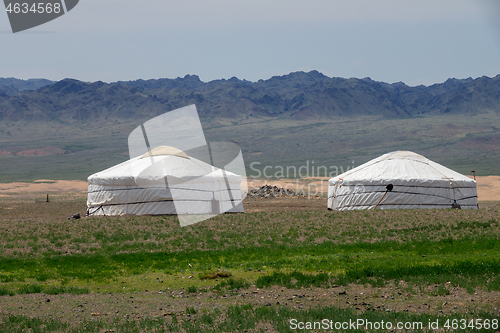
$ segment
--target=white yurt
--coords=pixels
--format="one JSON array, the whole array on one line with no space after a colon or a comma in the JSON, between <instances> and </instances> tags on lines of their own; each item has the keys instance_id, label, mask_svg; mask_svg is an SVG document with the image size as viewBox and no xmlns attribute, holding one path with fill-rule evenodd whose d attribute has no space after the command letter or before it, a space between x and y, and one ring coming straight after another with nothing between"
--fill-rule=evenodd
<instances>
[{"instance_id":1,"label":"white yurt","mask_svg":"<svg viewBox=\"0 0 500 333\"><path fill-rule=\"evenodd\" d=\"M399 209L422 208L456 208L473 209L478 208L476 181L432 161L418 154L408 151L396 151L381 156L329 180L328 195L328 209L339 210L370 209Z\"/></svg>"},{"instance_id":2,"label":"white yurt","mask_svg":"<svg viewBox=\"0 0 500 333\"><path fill-rule=\"evenodd\" d=\"M160 146L144 154L92 175L88 177L87 215L123 215L127 214L138 215L187 214L218 214L226 212L243 212L241 188L241 176L212 166L204 162L189 156L181 150L167 146Z\"/></svg>"}]
</instances>

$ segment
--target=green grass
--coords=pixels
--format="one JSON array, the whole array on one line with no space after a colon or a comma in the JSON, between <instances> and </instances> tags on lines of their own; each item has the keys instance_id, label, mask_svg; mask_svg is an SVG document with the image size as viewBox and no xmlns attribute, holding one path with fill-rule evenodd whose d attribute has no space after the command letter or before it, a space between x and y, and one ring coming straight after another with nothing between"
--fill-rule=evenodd
<instances>
[{"instance_id":1,"label":"green grass","mask_svg":"<svg viewBox=\"0 0 500 333\"><path fill-rule=\"evenodd\" d=\"M38 285L30 284L26 284L28 285L25 285L19 289L17 291L18 294L26 294L37 293L41 293L44 289L42 286Z\"/></svg>"},{"instance_id":2,"label":"green grass","mask_svg":"<svg viewBox=\"0 0 500 333\"><path fill-rule=\"evenodd\" d=\"M15 293L4 288L0 288L0 296L8 295L12 296L16 294Z\"/></svg>"},{"instance_id":3,"label":"green grass","mask_svg":"<svg viewBox=\"0 0 500 333\"><path fill-rule=\"evenodd\" d=\"M477 286L498 289L498 282L495 277L500 275L500 239L481 237L455 240L447 239L436 242L424 241L401 243L390 241L372 243L336 244L328 241L321 244L290 247L283 245L276 245L272 247L250 247L242 251L238 248L231 248L219 251L165 252L147 252L125 253L106 256L101 254L74 255L31 258L0 258L0 271L3 281L8 281L12 284L31 279L46 281L74 280L83 283L102 283L117 277L123 277L160 272L177 273L189 267L191 272L202 271L198 278L231 276L231 271L241 271L256 270L264 266L273 271L270 277L261 277L257 282L263 285L276 281L285 287L316 286L327 285L328 276L338 284L359 283L382 284L380 280L404 280L410 282L444 283L448 281L471 290ZM290 270L300 271L283 273ZM314 273L321 270L325 273ZM297 281L292 285L291 280ZM304 274L310 272L315 274Z\"/></svg>"},{"instance_id":4,"label":"green grass","mask_svg":"<svg viewBox=\"0 0 500 333\"><path fill-rule=\"evenodd\" d=\"M85 288L80 288L69 286L49 286L43 290L43 292L50 295L54 295L63 294L65 293L77 295L90 293L89 289Z\"/></svg>"},{"instance_id":5,"label":"green grass","mask_svg":"<svg viewBox=\"0 0 500 333\"><path fill-rule=\"evenodd\" d=\"M305 274L301 272L296 271L289 273L274 272L272 275L263 276L257 279L255 283L257 287L261 288L270 286L275 285L283 286L287 288L295 288L299 289L303 287L325 287L329 286L330 279L329 275L325 273L316 274Z\"/></svg>"},{"instance_id":6,"label":"green grass","mask_svg":"<svg viewBox=\"0 0 500 333\"><path fill-rule=\"evenodd\" d=\"M231 279L224 280L217 285L212 289L217 290L227 289L232 291L244 288L248 288L251 284L242 279L237 279L229 278Z\"/></svg>"},{"instance_id":7,"label":"green grass","mask_svg":"<svg viewBox=\"0 0 500 333\"><path fill-rule=\"evenodd\" d=\"M448 289L443 286L438 286L432 293L431 291L431 295L436 296L442 296L449 295L450 293L449 289Z\"/></svg>"},{"instance_id":8,"label":"green grass","mask_svg":"<svg viewBox=\"0 0 500 333\"><path fill-rule=\"evenodd\" d=\"M44 293L49 295L68 294L78 295L91 293L88 288L80 288L71 286L43 285L34 284L30 283L31 284L26 284L17 289L12 289L0 288L0 296L7 295L13 296L17 294L24 295L22 294Z\"/></svg>"}]
</instances>

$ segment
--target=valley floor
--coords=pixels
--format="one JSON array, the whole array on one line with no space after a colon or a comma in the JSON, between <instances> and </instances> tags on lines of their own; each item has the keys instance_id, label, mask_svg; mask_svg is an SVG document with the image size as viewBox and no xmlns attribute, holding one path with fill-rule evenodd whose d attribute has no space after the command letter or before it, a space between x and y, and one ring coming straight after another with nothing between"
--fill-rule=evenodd
<instances>
[{"instance_id":1,"label":"valley floor","mask_svg":"<svg viewBox=\"0 0 500 333\"><path fill-rule=\"evenodd\" d=\"M408 332L439 331L429 327L429 323L439 322L440 329L466 323L466 332L498 332L500 310L500 203L493 201L480 203L480 210L411 210L331 212L326 210L326 197L304 198L246 199L245 214L226 214L182 229L175 216L108 217L67 220L70 215L85 211L86 199L83 185L79 192L50 192L50 202L42 202L49 187L65 183L44 181L37 183L46 187L38 193L22 192L23 185L17 185L17 192L3 192L0 202L0 331L75 332L296 332L295 323L319 322L326 319L336 322L356 321L422 323L422 330L408 328ZM378 331L363 327L348 332ZM73 190L77 185L72 182L64 184Z\"/></svg>"},{"instance_id":2,"label":"valley floor","mask_svg":"<svg viewBox=\"0 0 500 333\"><path fill-rule=\"evenodd\" d=\"M19 195L32 197L35 196L42 198L44 194L67 192L84 193L87 191L88 183L84 181L72 180L37 180L31 183L20 182L6 183L0 183L0 197L5 196ZM329 177L310 177L299 179L277 179L249 178L247 183L248 189L255 189L267 184L268 185L281 187L314 195L325 195L328 191L328 183ZM477 184L477 188L479 201L500 201L500 176L476 176Z\"/></svg>"}]
</instances>

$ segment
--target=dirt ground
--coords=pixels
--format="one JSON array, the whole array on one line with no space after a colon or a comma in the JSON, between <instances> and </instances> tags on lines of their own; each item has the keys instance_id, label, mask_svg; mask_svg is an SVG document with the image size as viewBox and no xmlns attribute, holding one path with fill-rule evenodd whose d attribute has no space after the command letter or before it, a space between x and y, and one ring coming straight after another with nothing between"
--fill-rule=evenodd
<instances>
[{"instance_id":1,"label":"dirt ground","mask_svg":"<svg viewBox=\"0 0 500 333\"><path fill-rule=\"evenodd\" d=\"M86 192L88 187L88 183L84 181L52 180L37 180L32 183L0 183L0 196L20 194L21 195L28 195L32 193L46 193L48 194L56 192ZM316 178L308 178L299 179L279 179L275 180L269 179L248 179L248 189L258 188L266 184L274 186L284 187L294 191L301 190L305 193L313 195L327 193L328 189L328 177ZM478 196L479 201L500 201L500 176L486 176L482 177L476 177Z\"/></svg>"},{"instance_id":2,"label":"dirt ground","mask_svg":"<svg viewBox=\"0 0 500 333\"><path fill-rule=\"evenodd\" d=\"M257 306L268 305L286 306L295 309L305 309L326 306L355 309L360 314L365 311L404 312L420 314L451 314L456 313L465 314L471 311L477 312L481 311L498 314L500 310L500 291L488 292L478 290L473 295L461 288L448 287L450 295L431 296L429 290L412 293L403 281L397 287L392 283L383 288L373 288L369 286L351 284L346 287L289 289L276 286L258 289L253 285L246 289L241 289L234 293L218 294L212 291L191 293L181 290L159 290L129 293L112 293L102 292L80 295L65 294L61 295L32 294L1 297L0 317L8 314L34 316L57 319L67 322L80 322L100 317L110 320L117 318L141 319L147 316L152 317L178 315L185 315L186 307L193 307L199 313L219 307L222 311L229 305L242 305L250 303Z\"/></svg>"}]
</instances>

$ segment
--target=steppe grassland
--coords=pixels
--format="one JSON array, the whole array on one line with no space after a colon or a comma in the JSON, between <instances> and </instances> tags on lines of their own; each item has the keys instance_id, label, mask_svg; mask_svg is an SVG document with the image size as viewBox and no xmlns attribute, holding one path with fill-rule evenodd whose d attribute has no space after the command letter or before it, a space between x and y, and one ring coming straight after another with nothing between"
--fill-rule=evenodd
<instances>
[{"instance_id":1,"label":"steppe grassland","mask_svg":"<svg viewBox=\"0 0 500 333\"><path fill-rule=\"evenodd\" d=\"M85 197L67 194L52 197L49 203L36 203L33 198L23 199L18 196L1 197L0 206L0 241L2 245L0 264L0 292L4 300L12 295L53 294L93 295L105 293L137 295L148 290L226 295L242 293L250 288L297 290L301 288L321 288L330 291L333 287L350 288L357 285L374 289L373 295L381 288L391 286L411 295L433 299L446 297L458 287L472 294L478 291L493 293L500 290L499 203L484 204L480 210L418 210L331 212L324 210L297 210L292 207L312 206L319 207L324 199L275 199L277 205L287 200L288 210L274 211L269 201L263 212L223 215L183 229L174 216L110 217L67 220L73 213L85 211ZM142 325L158 325L183 330L196 329L203 330L206 325L215 325L222 332L238 321L240 326L253 330L260 330L259 321L265 321L276 330L286 331L286 324L273 318L272 313L279 312L283 319L287 316L304 317L320 315L355 316L357 312L351 307L341 309L325 303L306 309L281 304L270 307L263 304L229 305L217 311L195 309L195 303L189 303L182 314L198 318L196 322L187 320L158 318L145 314L126 330ZM27 324L48 327L47 317L40 315L38 325L20 314L2 312L3 327L20 327ZM83 321L69 325L62 317L54 324L62 330L83 328ZM482 309L482 316L498 317L497 308L493 305ZM126 323L101 320L101 327L117 327ZM219 271L231 277L202 278ZM234 311L247 314L244 323L235 317ZM247 206L258 206L260 199L247 202ZM389 315L379 311L377 319ZM463 308L461 313L469 315L469 308ZM374 312L363 308L364 315Z\"/></svg>"}]
</instances>

